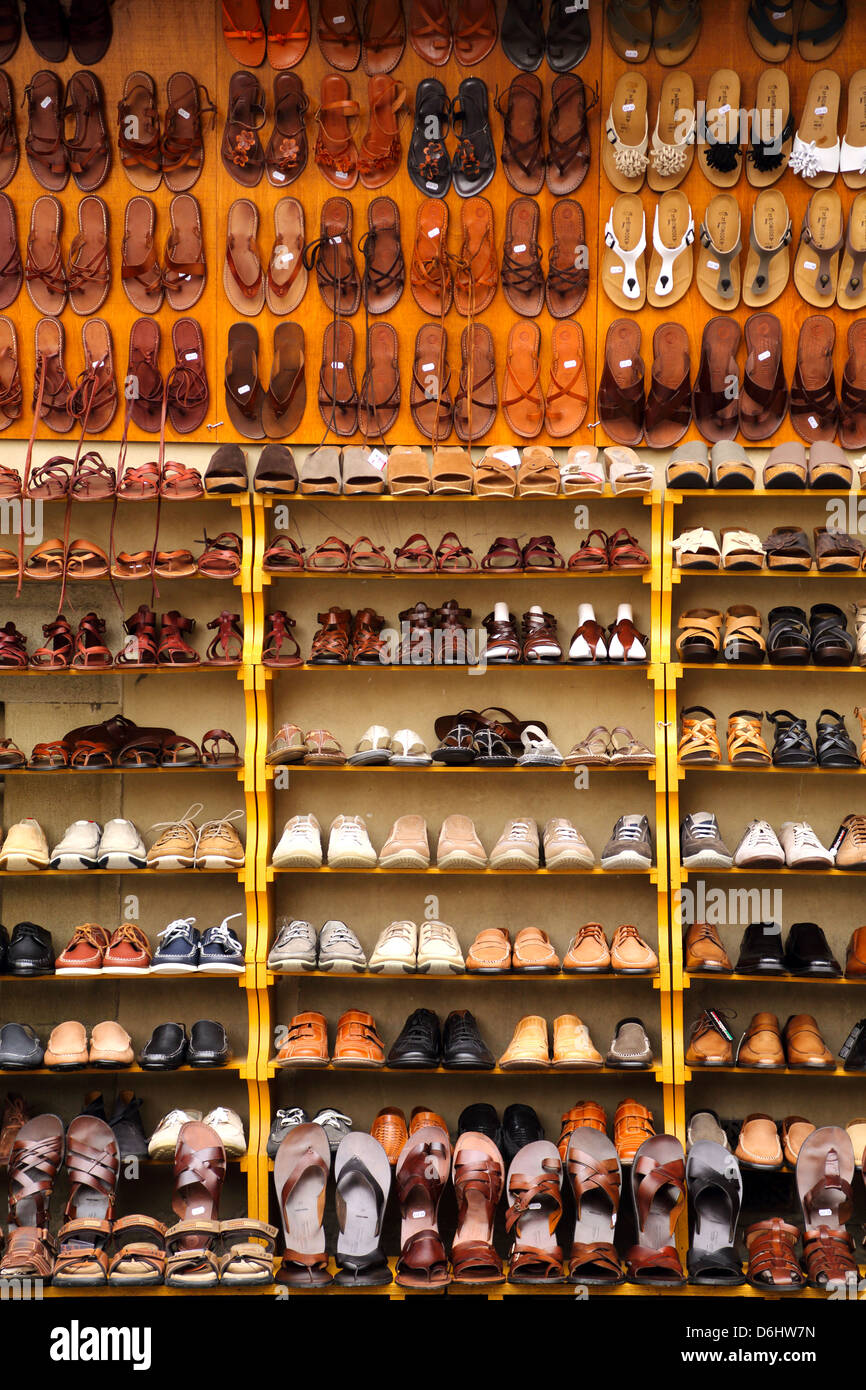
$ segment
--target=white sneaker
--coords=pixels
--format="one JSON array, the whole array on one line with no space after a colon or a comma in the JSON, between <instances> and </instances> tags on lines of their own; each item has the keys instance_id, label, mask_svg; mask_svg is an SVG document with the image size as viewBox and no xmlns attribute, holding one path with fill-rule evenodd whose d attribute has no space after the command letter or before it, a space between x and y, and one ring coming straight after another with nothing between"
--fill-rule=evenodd
<instances>
[{"instance_id":1,"label":"white sneaker","mask_svg":"<svg viewBox=\"0 0 866 1390\"><path fill-rule=\"evenodd\" d=\"M805 822L784 821L780 828L780 842L785 854L785 861L789 868L819 868L832 867L835 859L835 853L821 842L810 825Z\"/></svg>"},{"instance_id":2,"label":"white sneaker","mask_svg":"<svg viewBox=\"0 0 866 1390\"><path fill-rule=\"evenodd\" d=\"M220 1105L204 1116L203 1123L211 1127L218 1135L223 1143L227 1157L241 1158L247 1151L247 1144L242 1120L236 1112Z\"/></svg>"},{"instance_id":3,"label":"white sneaker","mask_svg":"<svg viewBox=\"0 0 866 1390\"><path fill-rule=\"evenodd\" d=\"M380 765L389 763L389 748L391 737L389 730L384 726L372 725L364 733L356 745L355 750L347 758L347 762L352 765Z\"/></svg>"},{"instance_id":4,"label":"white sneaker","mask_svg":"<svg viewBox=\"0 0 866 1390\"><path fill-rule=\"evenodd\" d=\"M274 851L272 861L275 867L316 868L321 866L323 860L321 830L319 823L314 815L295 815L287 821L281 838Z\"/></svg>"},{"instance_id":5,"label":"white sneaker","mask_svg":"<svg viewBox=\"0 0 866 1390\"><path fill-rule=\"evenodd\" d=\"M101 828L95 821L79 820L67 827L65 834L52 851L48 867L65 871L97 868L98 862Z\"/></svg>"},{"instance_id":6,"label":"white sneaker","mask_svg":"<svg viewBox=\"0 0 866 1390\"><path fill-rule=\"evenodd\" d=\"M454 929L449 925L436 919L422 921L420 925L417 959L418 972L434 975L446 975L452 973L462 973L465 968L464 958Z\"/></svg>"},{"instance_id":7,"label":"white sneaker","mask_svg":"<svg viewBox=\"0 0 866 1390\"><path fill-rule=\"evenodd\" d=\"M159 1122L148 1143L148 1151L151 1158L162 1160L173 1159L180 1130L185 1123L202 1120L202 1111L175 1109L168 1112Z\"/></svg>"},{"instance_id":8,"label":"white sneaker","mask_svg":"<svg viewBox=\"0 0 866 1390\"><path fill-rule=\"evenodd\" d=\"M327 855L328 866L332 868L371 868L376 865L377 855L371 843L363 818L359 816L347 816L341 814L336 817L330 827Z\"/></svg>"},{"instance_id":9,"label":"white sneaker","mask_svg":"<svg viewBox=\"0 0 866 1390\"><path fill-rule=\"evenodd\" d=\"M537 824L533 818L521 818L508 821L492 850L489 857L490 866L495 869L521 868L534 869L539 868L540 852L539 832Z\"/></svg>"},{"instance_id":10,"label":"white sneaker","mask_svg":"<svg viewBox=\"0 0 866 1390\"><path fill-rule=\"evenodd\" d=\"M594 853L581 834L567 818L553 818L545 824L543 835L544 861L547 869L560 870L575 868L592 868L595 862Z\"/></svg>"},{"instance_id":11,"label":"white sneaker","mask_svg":"<svg viewBox=\"0 0 866 1390\"><path fill-rule=\"evenodd\" d=\"M381 933L370 958L368 967L371 972L387 975L397 975L415 972L418 941L418 928L414 922L407 920L398 920L390 923Z\"/></svg>"},{"instance_id":12,"label":"white sneaker","mask_svg":"<svg viewBox=\"0 0 866 1390\"><path fill-rule=\"evenodd\" d=\"M785 863L785 853L771 825L765 820L754 820L748 825L734 854L734 867L765 868L783 867Z\"/></svg>"},{"instance_id":13,"label":"white sneaker","mask_svg":"<svg viewBox=\"0 0 866 1390\"><path fill-rule=\"evenodd\" d=\"M98 849L98 868L120 871L131 868L137 869L146 867L147 859L146 847L139 831L132 821L121 818L115 818L105 823Z\"/></svg>"}]
</instances>

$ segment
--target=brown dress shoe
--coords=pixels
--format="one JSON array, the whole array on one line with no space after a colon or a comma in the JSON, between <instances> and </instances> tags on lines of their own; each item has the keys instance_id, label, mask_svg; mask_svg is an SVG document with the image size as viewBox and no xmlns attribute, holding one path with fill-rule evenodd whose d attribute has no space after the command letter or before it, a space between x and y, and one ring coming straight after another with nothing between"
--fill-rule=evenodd
<instances>
[{"instance_id":1,"label":"brown dress shoe","mask_svg":"<svg viewBox=\"0 0 866 1390\"><path fill-rule=\"evenodd\" d=\"M399 1109L384 1106L378 1113L371 1128L371 1134L382 1146L392 1166L396 1164L403 1147L408 1139L408 1132L404 1113Z\"/></svg>"},{"instance_id":2,"label":"brown dress shoe","mask_svg":"<svg viewBox=\"0 0 866 1390\"><path fill-rule=\"evenodd\" d=\"M652 1112L633 1098L627 1098L617 1105L614 1121L614 1140L619 1158L624 1163L631 1163L643 1141L655 1135Z\"/></svg>"},{"instance_id":3,"label":"brown dress shoe","mask_svg":"<svg viewBox=\"0 0 866 1390\"><path fill-rule=\"evenodd\" d=\"M845 974L847 978L857 979L866 977L866 926L855 929L847 946Z\"/></svg>"},{"instance_id":4,"label":"brown dress shoe","mask_svg":"<svg viewBox=\"0 0 866 1390\"><path fill-rule=\"evenodd\" d=\"M816 1126L801 1116L787 1116L782 1122L782 1142L785 1159L793 1168L796 1164L798 1155L805 1138L816 1130Z\"/></svg>"},{"instance_id":5,"label":"brown dress shoe","mask_svg":"<svg viewBox=\"0 0 866 1390\"><path fill-rule=\"evenodd\" d=\"M512 1040L499 1062L501 1069L523 1068L528 1069L547 1069L550 1065L547 1021L541 1016L527 1016L520 1020L515 1028Z\"/></svg>"},{"instance_id":6,"label":"brown dress shoe","mask_svg":"<svg viewBox=\"0 0 866 1390\"><path fill-rule=\"evenodd\" d=\"M610 951L611 964L614 971L631 974L646 974L656 972L659 963L657 955L643 939L634 925L624 924L617 928L612 941Z\"/></svg>"},{"instance_id":7,"label":"brown dress shoe","mask_svg":"<svg viewBox=\"0 0 866 1390\"><path fill-rule=\"evenodd\" d=\"M722 1034L710 1010L705 1010L692 1024L685 1060L689 1066L729 1066L733 1064L733 1046L732 1039Z\"/></svg>"},{"instance_id":8,"label":"brown dress shoe","mask_svg":"<svg viewBox=\"0 0 866 1390\"><path fill-rule=\"evenodd\" d=\"M743 1122L735 1152L737 1158L751 1167L774 1168L782 1166L783 1154L775 1120L765 1114L755 1113L746 1117Z\"/></svg>"},{"instance_id":9,"label":"brown dress shoe","mask_svg":"<svg viewBox=\"0 0 866 1390\"><path fill-rule=\"evenodd\" d=\"M685 969L693 973L732 973L733 967L716 928L706 923L692 923L688 928L685 939Z\"/></svg>"},{"instance_id":10,"label":"brown dress shoe","mask_svg":"<svg viewBox=\"0 0 866 1390\"><path fill-rule=\"evenodd\" d=\"M295 1016L289 1024L286 1037L275 1059L276 1068L311 1067L327 1066L328 1056L327 1025L324 1016L317 1012L304 1012Z\"/></svg>"},{"instance_id":11,"label":"brown dress shoe","mask_svg":"<svg viewBox=\"0 0 866 1390\"><path fill-rule=\"evenodd\" d=\"M533 973L548 973L557 972L560 967L560 960L546 932L537 927L525 927L519 932L515 939L512 956L512 967L516 972Z\"/></svg>"},{"instance_id":12,"label":"brown dress shoe","mask_svg":"<svg viewBox=\"0 0 866 1390\"><path fill-rule=\"evenodd\" d=\"M778 1019L773 1013L762 1011L754 1015L740 1043L737 1055L737 1066L764 1069L779 1069L785 1067L785 1057Z\"/></svg>"},{"instance_id":13,"label":"brown dress shoe","mask_svg":"<svg viewBox=\"0 0 866 1390\"><path fill-rule=\"evenodd\" d=\"M570 943L563 961L564 972L583 973L600 973L609 970L611 965L610 951L602 926L598 923L589 923L582 926Z\"/></svg>"},{"instance_id":14,"label":"brown dress shoe","mask_svg":"<svg viewBox=\"0 0 866 1390\"><path fill-rule=\"evenodd\" d=\"M556 1018L553 1023L554 1042L553 1047L553 1066L562 1069L577 1069L601 1067L604 1063L602 1057L593 1044L587 1027L576 1015L566 1014Z\"/></svg>"},{"instance_id":15,"label":"brown dress shoe","mask_svg":"<svg viewBox=\"0 0 866 1390\"><path fill-rule=\"evenodd\" d=\"M835 1069L835 1059L823 1040L816 1021L813 1016L804 1013L789 1017L784 1028L784 1043L789 1067L824 1069Z\"/></svg>"},{"instance_id":16,"label":"brown dress shoe","mask_svg":"<svg viewBox=\"0 0 866 1390\"><path fill-rule=\"evenodd\" d=\"M411 1137L418 1129L428 1126L436 1126L448 1133L448 1127L443 1118L437 1113L417 1105L413 1110L410 1118L409 1131Z\"/></svg>"},{"instance_id":17,"label":"brown dress shoe","mask_svg":"<svg viewBox=\"0 0 866 1390\"><path fill-rule=\"evenodd\" d=\"M346 1010L338 1022L335 1046L332 1060L334 1066L344 1066L378 1068L384 1066L385 1058L384 1046L378 1034L374 1020L371 1015L359 1010Z\"/></svg>"},{"instance_id":18,"label":"brown dress shoe","mask_svg":"<svg viewBox=\"0 0 866 1390\"><path fill-rule=\"evenodd\" d=\"M511 969L512 951L510 936L507 931L501 928L488 928L480 931L471 945L466 958L466 970L481 973L503 973Z\"/></svg>"},{"instance_id":19,"label":"brown dress shoe","mask_svg":"<svg viewBox=\"0 0 866 1390\"><path fill-rule=\"evenodd\" d=\"M580 1101L562 1115L562 1126L558 1147L561 1158L565 1161L569 1142L572 1134L575 1130L583 1128L593 1129L606 1135L607 1131L607 1117L603 1106L594 1101Z\"/></svg>"}]
</instances>

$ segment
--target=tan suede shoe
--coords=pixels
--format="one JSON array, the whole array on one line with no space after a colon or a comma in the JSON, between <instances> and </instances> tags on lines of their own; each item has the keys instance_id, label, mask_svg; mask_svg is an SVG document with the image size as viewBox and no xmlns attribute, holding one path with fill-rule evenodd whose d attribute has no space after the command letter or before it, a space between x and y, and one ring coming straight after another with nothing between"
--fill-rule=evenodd
<instances>
[{"instance_id":1,"label":"tan suede shoe","mask_svg":"<svg viewBox=\"0 0 866 1390\"><path fill-rule=\"evenodd\" d=\"M688 926L685 938L685 969L693 973L732 973L733 967L716 928L711 925L703 923L694 923Z\"/></svg>"},{"instance_id":2,"label":"tan suede shoe","mask_svg":"<svg viewBox=\"0 0 866 1390\"><path fill-rule=\"evenodd\" d=\"M814 1017L804 1013L789 1017L785 1025L783 1037L789 1067L798 1068L831 1069L835 1067L835 1058L826 1045Z\"/></svg>"},{"instance_id":3,"label":"tan suede shoe","mask_svg":"<svg viewBox=\"0 0 866 1390\"><path fill-rule=\"evenodd\" d=\"M547 1069L550 1065L547 1021L541 1016L527 1016L520 1020L516 1026L511 1042L499 1062L501 1069L518 1068Z\"/></svg>"},{"instance_id":4,"label":"tan suede shoe","mask_svg":"<svg viewBox=\"0 0 866 1390\"><path fill-rule=\"evenodd\" d=\"M570 943L563 961L564 972L585 973L601 973L609 970L611 963L610 951L602 926L597 923L589 923L582 926Z\"/></svg>"},{"instance_id":5,"label":"tan suede shoe","mask_svg":"<svg viewBox=\"0 0 866 1390\"><path fill-rule=\"evenodd\" d=\"M512 966L515 971L530 973L546 973L559 972L560 960L546 932L537 927L527 927L520 930L515 939L512 955Z\"/></svg>"},{"instance_id":6,"label":"tan suede shoe","mask_svg":"<svg viewBox=\"0 0 866 1390\"><path fill-rule=\"evenodd\" d=\"M458 814L453 814L446 817L440 830L437 852L437 864L439 868L477 868L487 866L487 854L476 832L473 821L469 817Z\"/></svg>"},{"instance_id":7,"label":"tan suede shoe","mask_svg":"<svg viewBox=\"0 0 866 1390\"><path fill-rule=\"evenodd\" d=\"M88 1064L88 1051L86 1030L83 1024L77 1021L66 1021L55 1026L50 1035L44 1056L44 1065L49 1068L59 1070L81 1068Z\"/></svg>"},{"instance_id":8,"label":"tan suede shoe","mask_svg":"<svg viewBox=\"0 0 866 1390\"><path fill-rule=\"evenodd\" d=\"M785 1068L785 1059L778 1019L773 1013L763 1011L755 1014L742 1038L737 1056L737 1065L748 1068L771 1069Z\"/></svg>"},{"instance_id":9,"label":"tan suede shoe","mask_svg":"<svg viewBox=\"0 0 866 1390\"><path fill-rule=\"evenodd\" d=\"M134 1052L130 1035L115 1021L108 1020L97 1024L93 1027L90 1041L89 1060L91 1065L111 1067L131 1065L134 1059Z\"/></svg>"},{"instance_id":10,"label":"tan suede shoe","mask_svg":"<svg viewBox=\"0 0 866 1390\"><path fill-rule=\"evenodd\" d=\"M577 1069L601 1067L603 1063L602 1057L593 1044L587 1026L575 1015L567 1014L554 1019L553 1028L554 1035L553 1066L562 1069Z\"/></svg>"},{"instance_id":11,"label":"tan suede shoe","mask_svg":"<svg viewBox=\"0 0 866 1390\"><path fill-rule=\"evenodd\" d=\"M746 1117L742 1124L735 1154L740 1161L754 1167L769 1168L781 1167L783 1160L783 1152L775 1120L769 1116L761 1113L755 1113Z\"/></svg>"},{"instance_id":12,"label":"tan suede shoe","mask_svg":"<svg viewBox=\"0 0 866 1390\"><path fill-rule=\"evenodd\" d=\"M147 868L168 870L187 869L194 867L198 837L197 828L192 820L184 818L176 822L167 824L163 832L147 853Z\"/></svg>"},{"instance_id":13,"label":"tan suede shoe","mask_svg":"<svg viewBox=\"0 0 866 1390\"><path fill-rule=\"evenodd\" d=\"M213 870L229 868L239 869L243 867L245 859L244 847L232 822L232 818L243 813L232 813L232 817L212 820L204 824L199 830L195 856L195 868L205 870Z\"/></svg>"},{"instance_id":14,"label":"tan suede shoe","mask_svg":"<svg viewBox=\"0 0 866 1390\"><path fill-rule=\"evenodd\" d=\"M645 974L654 973L658 968L658 957L648 944L640 935L635 926L630 924L623 924L616 929L610 949L611 964L614 971L631 974Z\"/></svg>"},{"instance_id":15,"label":"tan suede shoe","mask_svg":"<svg viewBox=\"0 0 866 1390\"><path fill-rule=\"evenodd\" d=\"M793 1168L796 1164L800 1149L805 1139L816 1130L816 1126L801 1116L792 1115L784 1118L781 1126L783 1151L786 1160ZM858 1161L855 1153L855 1162ZM850 1125L848 1129L850 1135Z\"/></svg>"},{"instance_id":16,"label":"tan suede shoe","mask_svg":"<svg viewBox=\"0 0 866 1390\"><path fill-rule=\"evenodd\" d=\"M46 837L39 823L34 818L29 818L12 825L6 835L0 855L0 867L9 872L25 872L33 868L46 868L49 862L49 851Z\"/></svg>"},{"instance_id":17,"label":"tan suede shoe","mask_svg":"<svg viewBox=\"0 0 866 1390\"><path fill-rule=\"evenodd\" d=\"M471 945L466 958L466 969L471 972L486 973L503 973L511 969L512 951L510 936L504 928L486 928L479 932Z\"/></svg>"},{"instance_id":18,"label":"tan suede shoe","mask_svg":"<svg viewBox=\"0 0 866 1390\"><path fill-rule=\"evenodd\" d=\"M379 859L379 867L388 868L426 869L430 863L430 853L426 821L422 815L409 814L399 817L395 822L380 852Z\"/></svg>"}]
</instances>

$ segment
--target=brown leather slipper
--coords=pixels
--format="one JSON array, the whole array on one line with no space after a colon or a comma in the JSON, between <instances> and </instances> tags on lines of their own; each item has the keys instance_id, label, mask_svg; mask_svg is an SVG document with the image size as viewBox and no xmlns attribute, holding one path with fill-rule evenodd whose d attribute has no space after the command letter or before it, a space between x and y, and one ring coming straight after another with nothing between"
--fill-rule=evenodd
<instances>
[{"instance_id":1,"label":"brown leather slipper","mask_svg":"<svg viewBox=\"0 0 866 1390\"><path fill-rule=\"evenodd\" d=\"M303 326L295 322L277 324L274 333L274 346L270 382L262 406L262 423L266 435L273 439L281 439L295 434L299 429L306 405L305 360L305 338Z\"/></svg>"},{"instance_id":2,"label":"brown leather slipper","mask_svg":"<svg viewBox=\"0 0 866 1390\"><path fill-rule=\"evenodd\" d=\"M126 204L122 253L121 283L129 301L142 315L156 313L163 301L164 289L155 243L156 208L151 199L137 194Z\"/></svg>"},{"instance_id":3,"label":"brown leather slipper","mask_svg":"<svg viewBox=\"0 0 866 1390\"><path fill-rule=\"evenodd\" d=\"M70 247L67 271L70 304L74 312L83 315L91 315L97 312L108 296L110 287L110 272L108 238L108 212L105 202L95 194L81 199L78 208L78 231Z\"/></svg>"},{"instance_id":4,"label":"brown leather slipper","mask_svg":"<svg viewBox=\"0 0 866 1390\"><path fill-rule=\"evenodd\" d=\"M645 408L644 363L640 354L641 332L639 325L632 319L618 319L609 324L605 342L605 361L598 390L597 407L601 422L608 437L619 444L634 446L640 444L643 437Z\"/></svg>"},{"instance_id":5,"label":"brown leather slipper","mask_svg":"<svg viewBox=\"0 0 866 1390\"><path fill-rule=\"evenodd\" d=\"M738 421L738 399L737 390L739 379L736 357L741 337L741 329L736 321L719 316L705 324L702 337L700 362L692 393L692 408L694 421L702 436L710 442L733 439L737 433Z\"/></svg>"},{"instance_id":6,"label":"brown leather slipper","mask_svg":"<svg viewBox=\"0 0 866 1390\"><path fill-rule=\"evenodd\" d=\"M206 281L205 250L200 207L197 198L190 194L178 194L173 197L169 206L170 230L165 249L163 277L168 305L176 312L188 312L198 301L203 293Z\"/></svg>"},{"instance_id":7,"label":"brown leather slipper","mask_svg":"<svg viewBox=\"0 0 866 1390\"><path fill-rule=\"evenodd\" d=\"M653 337L653 359L650 388L647 399L644 419L645 439L649 448L670 449L683 437L692 421L689 336L681 323L665 323L656 328Z\"/></svg>"},{"instance_id":8,"label":"brown leather slipper","mask_svg":"<svg viewBox=\"0 0 866 1390\"><path fill-rule=\"evenodd\" d=\"M226 251L223 272L223 287L228 300L238 312L248 317L260 313L265 301L265 286L263 270L256 241L259 224L258 208L250 199L237 199L230 205L227 218Z\"/></svg>"},{"instance_id":9,"label":"brown leather slipper","mask_svg":"<svg viewBox=\"0 0 866 1390\"><path fill-rule=\"evenodd\" d=\"M790 422L797 434L807 442L832 442L836 433L839 409L836 393L833 361L836 331L832 320L823 314L809 316L801 325L798 343L796 368L791 388L789 410Z\"/></svg>"},{"instance_id":10,"label":"brown leather slipper","mask_svg":"<svg viewBox=\"0 0 866 1390\"><path fill-rule=\"evenodd\" d=\"M274 243L266 279L265 291L268 308L276 315L284 315L293 312L303 299L308 283L308 270L304 262L305 222L303 206L296 198L287 196L280 199L274 207Z\"/></svg>"},{"instance_id":11,"label":"brown leather slipper","mask_svg":"<svg viewBox=\"0 0 866 1390\"><path fill-rule=\"evenodd\" d=\"M744 332L747 356L739 399L739 428L744 437L752 442L767 439L780 428L787 412L788 392L782 358L782 327L776 315L771 313L755 313L746 321Z\"/></svg>"},{"instance_id":12,"label":"brown leather slipper","mask_svg":"<svg viewBox=\"0 0 866 1390\"><path fill-rule=\"evenodd\" d=\"M258 367L259 340L256 328L249 323L235 323L229 328L225 372L225 398L227 411L236 430L246 438L260 439L266 437L262 421L263 394Z\"/></svg>"}]
</instances>

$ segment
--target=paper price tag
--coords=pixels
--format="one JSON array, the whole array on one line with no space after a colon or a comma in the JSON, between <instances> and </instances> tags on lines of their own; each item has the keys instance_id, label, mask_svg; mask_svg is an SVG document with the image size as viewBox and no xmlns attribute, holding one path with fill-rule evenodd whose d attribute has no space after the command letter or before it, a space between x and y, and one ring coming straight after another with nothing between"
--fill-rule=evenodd
<instances>
[{"instance_id":1,"label":"paper price tag","mask_svg":"<svg viewBox=\"0 0 866 1390\"><path fill-rule=\"evenodd\" d=\"M336 245L342 245L342 236L336 235L329 238L331 244Z\"/></svg>"},{"instance_id":2,"label":"paper price tag","mask_svg":"<svg viewBox=\"0 0 866 1390\"><path fill-rule=\"evenodd\" d=\"M809 425L812 429L816 429L819 427L819 423L817 419L814 415L807 416L807 421Z\"/></svg>"},{"instance_id":3,"label":"paper price tag","mask_svg":"<svg viewBox=\"0 0 866 1390\"><path fill-rule=\"evenodd\" d=\"M178 108L178 114L184 119L190 119L190 113L186 109L181 107L182 108Z\"/></svg>"},{"instance_id":4,"label":"paper price tag","mask_svg":"<svg viewBox=\"0 0 866 1390\"><path fill-rule=\"evenodd\" d=\"M250 392L250 386L246 384L238 385L237 394L244 395Z\"/></svg>"},{"instance_id":5,"label":"paper price tag","mask_svg":"<svg viewBox=\"0 0 866 1390\"><path fill-rule=\"evenodd\" d=\"M527 250L527 246L525 243L513 244L513 251L516 255L524 252Z\"/></svg>"},{"instance_id":6,"label":"paper price tag","mask_svg":"<svg viewBox=\"0 0 866 1390\"><path fill-rule=\"evenodd\" d=\"M828 113L828 106L819 106L814 109L814 114L818 116L822 116Z\"/></svg>"},{"instance_id":7,"label":"paper price tag","mask_svg":"<svg viewBox=\"0 0 866 1390\"><path fill-rule=\"evenodd\" d=\"M609 268L609 274L614 275L622 275L625 267L621 266L613 266Z\"/></svg>"},{"instance_id":8,"label":"paper price tag","mask_svg":"<svg viewBox=\"0 0 866 1390\"><path fill-rule=\"evenodd\" d=\"M339 170L333 170L334 177L342 180L346 180L349 176L348 172Z\"/></svg>"},{"instance_id":9,"label":"paper price tag","mask_svg":"<svg viewBox=\"0 0 866 1390\"><path fill-rule=\"evenodd\" d=\"M630 113L636 109L635 103L631 102L624 104L622 108L624 113Z\"/></svg>"},{"instance_id":10,"label":"paper price tag","mask_svg":"<svg viewBox=\"0 0 866 1390\"><path fill-rule=\"evenodd\" d=\"M577 365L577 360L572 359L565 361L563 365L565 369L574 369Z\"/></svg>"},{"instance_id":11,"label":"paper price tag","mask_svg":"<svg viewBox=\"0 0 866 1390\"><path fill-rule=\"evenodd\" d=\"M430 191L435 192L437 188L437 184L435 182L427 181L424 186Z\"/></svg>"},{"instance_id":12,"label":"paper price tag","mask_svg":"<svg viewBox=\"0 0 866 1390\"><path fill-rule=\"evenodd\" d=\"M185 353L185 361L198 361L199 357L198 353L194 351Z\"/></svg>"},{"instance_id":13,"label":"paper price tag","mask_svg":"<svg viewBox=\"0 0 866 1390\"><path fill-rule=\"evenodd\" d=\"M720 264L717 262L709 259L706 263L708 268L714 270L720 269Z\"/></svg>"},{"instance_id":14,"label":"paper price tag","mask_svg":"<svg viewBox=\"0 0 866 1390\"><path fill-rule=\"evenodd\" d=\"M718 115L725 115L729 113L731 109L730 103L726 103L718 108Z\"/></svg>"},{"instance_id":15,"label":"paper price tag","mask_svg":"<svg viewBox=\"0 0 866 1390\"><path fill-rule=\"evenodd\" d=\"M46 96L40 103L40 108L44 109L52 105L52 99L50 96Z\"/></svg>"},{"instance_id":16,"label":"paper price tag","mask_svg":"<svg viewBox=\"0 0 866 1390\"><path fill-rule=\"evenodd\" d=\"M623 369L632 366L632 359L624 359L619 362L619 367Z\"/></svg>"},{"instance_id":17,"label":"paper price tag","mask_svg":"<svg viewBox=\"0 0 866 1390\"><path fill-rule=\"evenodd\" d=\"M772 354L771 354L770 350L765 350L759 353L757 360L760 361L764 361L770 358Z\"/></svg>"},{"instance_id":18,"label":"paper price tag","mask_svg":"<svg viewBox=\"0 0 866 1390\"><path fill-rule=\"evenodd\" d=\"M271 176L273 180L277 182L281 182L285 180L285 174L281 171L276 169L271 171Z\"/></svg>"},{"instance_id":19,"label":"paper price tag","mask_svg":"<svg viewBox=\"0 0 866 1390\"><path fill-rule=\"evenodd\" d=\"M422 364L421 370L424 372L431 372L435 370L435 364L432 362Z\"/></svg>"},{"instance_id":20,"label":"paper price tag","mask_svg":"<svg viewBox=\"0 0 866 1390\"><path fill-rule=\"evenodd\" d=\"M379 471L383 470L387 462L387 456L381 450L375 449L370 452L368 463Z\"/></svg>"},{"instance_id":21,"label":"paper price tag","mask_svg":"<svg viewBox=\"0 0 866 1390\"><path fill-rule=\"evenodd\" d=\"M332 23L336 25L346 23L346 16L342 15L337 16L332 16Z\"/></svg>"},{"instance_id":22,"label":"paper price tag","mask_svg":"<svg viewBox=\"0 0 866 1390\"><path fill-rule=\"evenodd\" d=\"M434 227L428 231L427 236L431 239L435 238L439 236L442 229L438 227Z\"/></svg>"},{"instance_id":23,"label":"paper price tag","mask_svg":"<svg viewBox=\"0 0 866 1390\"><path fill-rule=\"evenodd\" d=\"M344 363L341 361L333 361L329 364L331 368L336 371L340 371L344 369Z\"/></svg>"},{"instance_id":24,"label":"paper price tag","mask_svg":"<svg viewBox=\"0 0 866 1390\"><path fill-rule=\"evenodd\" d=\"M625 55L627 59L638 59L639 55L638 50L632 49L627 49Z\"/></svg>"}]
</instances>

